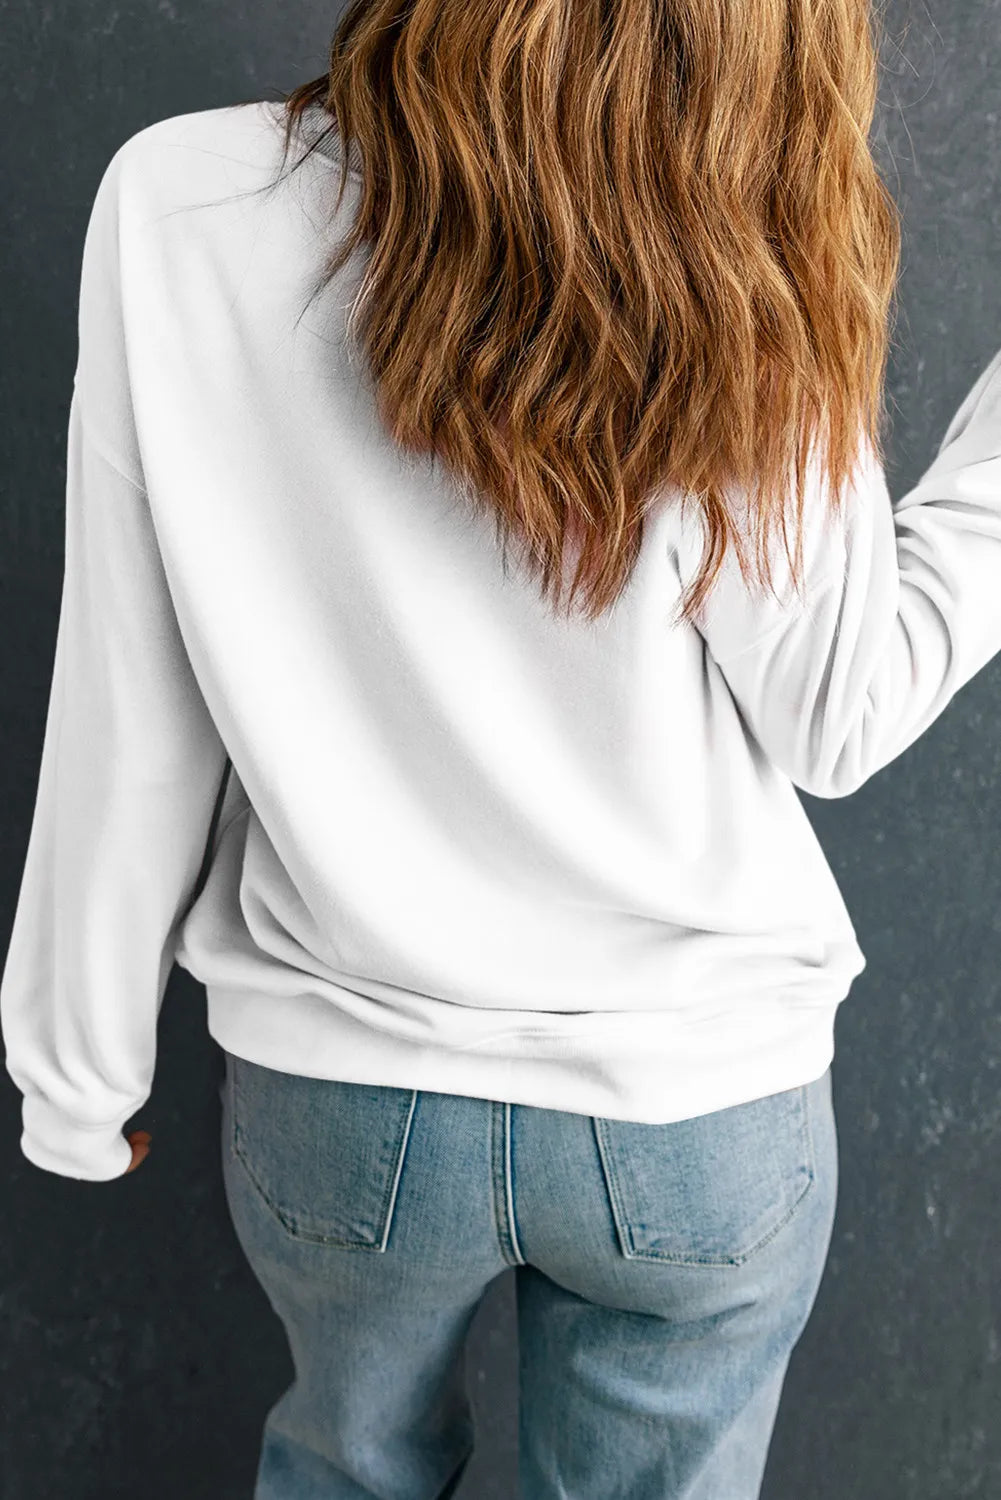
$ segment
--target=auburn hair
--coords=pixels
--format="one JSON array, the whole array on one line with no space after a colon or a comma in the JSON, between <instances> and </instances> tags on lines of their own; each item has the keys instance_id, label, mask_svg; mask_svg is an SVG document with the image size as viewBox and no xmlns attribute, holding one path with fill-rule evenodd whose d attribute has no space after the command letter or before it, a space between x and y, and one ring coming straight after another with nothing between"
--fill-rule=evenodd
<instances>
[{"instance_id":1,"label":"auburn hair","mask_svg":"<svg viewBox=\"0 0 1001 1500\"><path fill-rule=\"evenodd\" d=\"M515 543L550 604L598 619L626 587L640 545L644 517L672 485L699 507L706 537L702 564L677 618L695 620L733 543L745 584L772 587L769 534L779 520L795 589L802 588L801 528L808 466L819 452L825 500L837 511L865 439L882 461L883 390L901 246L900 218L867 144L877 96L879 32L868 0L352 0L332 39L327 72L282 96L283 172L302 111L316 105L331 118L297 166L332 133L339 139L341 204L353 155L361 181L352 226L325 264L318 291L362 244L370 250L348 321L349 338L371 371L380 417L398 445L439 459L473 502L492 511L504 549ZM734 486L748 508L760 575L752 578L726 491ZM796 515L796 559L790 557L786 520ZM564 594L567 554L576 559Z\"/></svg>"}]
</instances>

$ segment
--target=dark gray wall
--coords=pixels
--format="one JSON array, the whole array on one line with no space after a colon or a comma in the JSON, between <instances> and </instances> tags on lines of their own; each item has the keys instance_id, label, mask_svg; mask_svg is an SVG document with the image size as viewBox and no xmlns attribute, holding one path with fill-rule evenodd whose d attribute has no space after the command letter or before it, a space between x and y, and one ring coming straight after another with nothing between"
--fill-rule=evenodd
<instances>
[{"instance_id":1,"label":"dark gray wall","mask_svg":"<svg viewBox=\"0 0 1001 1500\"><path fill-rule=\"evenodd\" d=\"M1001 1353L998 1234L1001 1197L1001 857L1001 662L991 662L920 741L849 800L804 801L844 892L869 964L839 1013L834 1074L841 1154L839 1210L826 1278L790 1369L767 1470L763 1500L948 1500L1001 1494ZM250 1500L263 1414L293 1376L283 1332L243 1258L226 1214L219 1167L219 1051L206 1033L203 990L175 969L162 1018L156 1089L135 1121L153 1132L153 1155L128 1181L80 1183L37 1170L18 1151L20 1095L0 1076L0 1379L0 1500L90 1500L144 1496L148 1500ZM1 75L9 105L2 152L2 301L0 577L3 804L0 861L0 935L6 945L30 824L59 605L66 421L75 359L77 278L85 223L101 171L124 138L157 118L280 92L323 70L333 8L146 0L109 7L90 0L6 0ZM941 0L933 9L894 0L888 9L876 146L905 219L904 263L889 392L894 419L888 466L891 493L902 494L930 461L953 410L1001 342L1001 95L1001 11L997 0ZM467 1361L481 1444L456 1500L516 1500L516 1417L512 1271L496 1282L475 1321Z\"/></svg>"}]
</instances>

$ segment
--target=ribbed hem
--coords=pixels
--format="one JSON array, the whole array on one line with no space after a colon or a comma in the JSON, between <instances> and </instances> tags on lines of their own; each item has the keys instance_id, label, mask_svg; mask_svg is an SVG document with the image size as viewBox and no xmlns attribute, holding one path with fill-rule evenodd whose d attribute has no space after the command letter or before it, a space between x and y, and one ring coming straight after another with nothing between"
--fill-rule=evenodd
<instances>
[{"instance_id":1,"label":"ribbed hem","mask_svg":"<svg viewBox=\"0 0 1001 1500\"><path fill-rule=\"evenodd\" d=\"M643 1123L673 1123L813 1082L829 1068L834 1054L834 1021L840 1000L745 996L702 1017L661 1012L600 1013L582 1017L547 1016L548 1027L539 1026L539 1016L526 1013L526 1029L488 1047L466 1048L417 1044L365 1026L329 999L315 994L280 996L206 986L209 1033L225 1050L273 1069L301 1075L455 1094Z\"/></svg>"},{"instance_id":2,"label":"ribbed hem","mask_svg":"<svg viewBox=\"0 0 1001 1500\"><path fill-rule=\"evenodd\" d=\"M104 1181L123 1175L131 1164L132 1148L122 1133L122 1121L109 1125L85 1126L39 1096L25 1096L22 1106L23 1132L20 1141L21 1152L33 1165L58 1174L83 1180Z\"/></svg>"}]
</instances>

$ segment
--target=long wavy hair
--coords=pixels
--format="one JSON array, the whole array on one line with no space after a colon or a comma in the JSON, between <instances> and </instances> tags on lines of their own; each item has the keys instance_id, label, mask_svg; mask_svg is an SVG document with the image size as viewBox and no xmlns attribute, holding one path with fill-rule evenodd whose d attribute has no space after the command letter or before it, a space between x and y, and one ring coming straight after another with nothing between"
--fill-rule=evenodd
<instances>
[{"instance_id":1,"label":"long wavy hair","mask_svg":"<svg viewBox=\"0 0 1001 1500\"><path fill-rule=\"evenodd\" d=\"M361 180L353 224L326 263L319 290L363 243L370 250L347 326L371 373L381 419L398 445L440 459L473 502L493 512L504 551L514 542L550 604L597 619L622 594L638 554L644 517L672 485L699 507L707 536L701 566L677 618L696 619L732 543L746 585L771 588L770 535L779 519L795 589L802 589L802 524L808 467L818 452L831 510L838 511L865 438L882 461L883 390L901 242L899 215L867 144L877 93L879 32L868 0L352 0L334 33L327 72L283 95L284 169L301 114L312 105L331 117L296 166L333 133L341 160L339 210L353 155ZM748 506L759 572L752 577L727 493L733 486ZM795 559L790 556L786 522L791 509L796 519Z\"/></svg>"}]
</instances>

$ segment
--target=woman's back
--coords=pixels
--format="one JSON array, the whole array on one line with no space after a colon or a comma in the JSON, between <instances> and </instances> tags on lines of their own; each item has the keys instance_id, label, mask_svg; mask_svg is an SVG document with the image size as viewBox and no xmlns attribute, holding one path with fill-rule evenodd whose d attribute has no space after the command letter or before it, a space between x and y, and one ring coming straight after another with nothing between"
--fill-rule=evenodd
<instances>
[{"instance_id":1,"label":"woman's back","mask_svg":"<svg viewBox=\"0 0 1001 1500\"><path fill-rule=\"evenodd\" d=\"M63 615L32 841L2 988L9 1071L26 1094L24 1150L43 1166L99 1178L122 1170L119 1125L150 1092L158 1005L174 958L207 985L210 1032L229 1051L286 1072L498 1098L632 1121L672 1122L818 1078L832 1057L834 1012L865 965L849 916L795 791L847 796L907 747L1001 645L997 568L1001 526L1001 358L981 375L924 480L893 508L879 461L864 447L842 519L833 524L819 477L806 497L804 606L775 554L776 598L754 598L728 558L699 628L671 617L701 558L702 534L669 490L648 519L635 571L614 606L597 620L559 618L502 558L492 527L439 468L403 455L380 426L367 377L348 356L343 321L359 266L352 261L297 322L320 262L339 173L331 146L268 194L280 147L273 106L262 103L177 116L140 131L115 154L98 191L84 252L78 364L71 412ZM78 1060L99 1058L100 1088ZM50 943L53 902L65 939Z\"/></svg>"}]
</instances>

